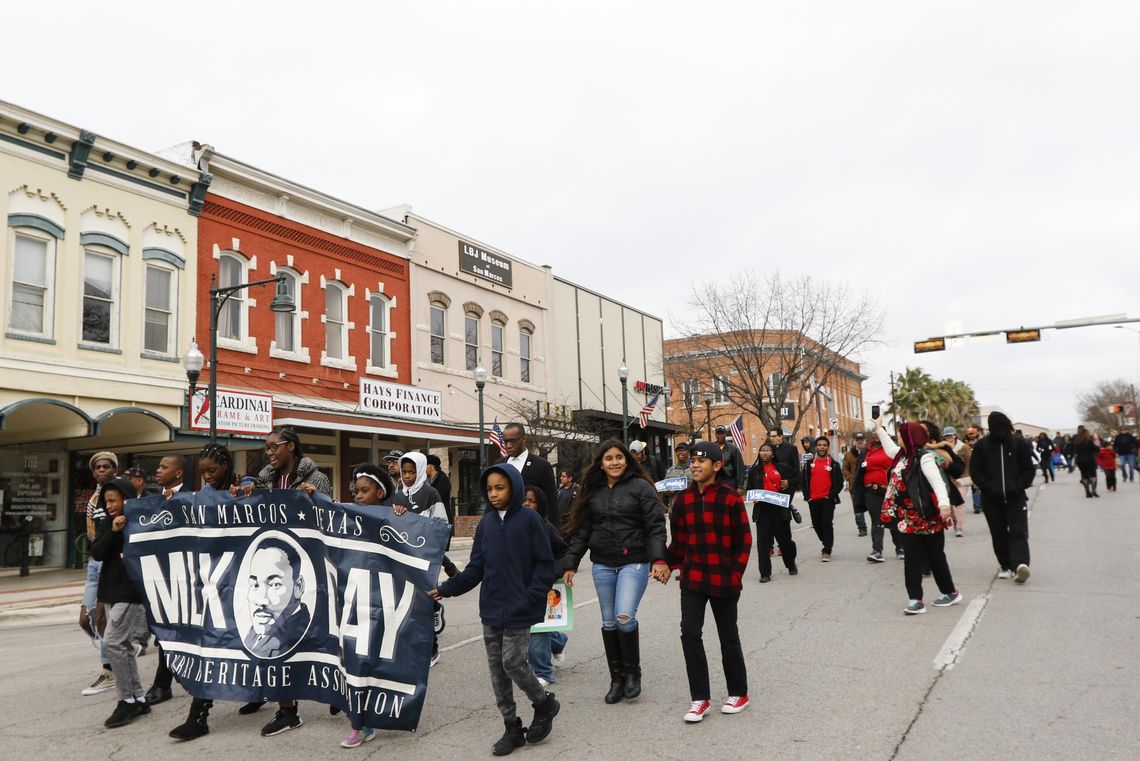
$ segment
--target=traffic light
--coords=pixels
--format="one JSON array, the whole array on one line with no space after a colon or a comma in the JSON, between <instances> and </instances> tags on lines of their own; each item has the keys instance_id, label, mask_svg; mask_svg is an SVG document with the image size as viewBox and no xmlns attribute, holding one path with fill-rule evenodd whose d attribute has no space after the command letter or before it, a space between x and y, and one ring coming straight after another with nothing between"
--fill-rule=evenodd
<instances>
[{"instance_id":1,"label":"traffic light","mask_svg":"<svg viewBox=\"0 0 1140 761\"><path fill-rule=\"evenodd\" d=\"M945 350L946 346L944 338L930 338L928 339L914 342L914 353L925 353Z\"/></svg>"},{"instance_id":2,"label":"traffic light","mask_svg":"<svg viewBox=\"0 0 1140 761\"><path fill-rule=\"evenodd\" d=\"M1006 331L1006 341L1011 344L1016 343L1035 342L1041 340L1041 332L1037 329L1028 330Z\"/></svg>"}]
</instances>

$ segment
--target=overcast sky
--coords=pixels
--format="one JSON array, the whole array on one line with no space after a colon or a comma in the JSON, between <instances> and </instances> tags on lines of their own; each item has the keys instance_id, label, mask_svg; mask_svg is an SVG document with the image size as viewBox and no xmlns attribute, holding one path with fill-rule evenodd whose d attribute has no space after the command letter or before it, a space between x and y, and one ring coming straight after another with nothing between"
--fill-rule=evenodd
<instances>
[{"instance_id":1,"label":"overcast sky","mask_svg":"<svg viewBox=\"0 0 1140 761\"><path fill-rule=\"evenodd\" d=\"M875 293L887 307L884 346L862 356L868 401L885 395L887 373L910 365L972 384L982 404L998 404L1016 420L1052 427L1075 426L1074 392L1104 379L1140 375L1140 335L1106 327L1053 332L1036 345L970 345L940 354L912 355L910 344L960 321L967 329L996 328L1123 312L1139 318L1140 252L1140 2L875 2L536 2L216 3L111 2L98 7L67 0L53 4L49 23L42 4L19 3L5 9L6 52L10 64L0 97L141 148L158 149L193 138L251 164L373 209L409 202L422 215L671 321L676 332L692 280L726 277L739 268L813 274Z\"/></svg>"}]
</instances>

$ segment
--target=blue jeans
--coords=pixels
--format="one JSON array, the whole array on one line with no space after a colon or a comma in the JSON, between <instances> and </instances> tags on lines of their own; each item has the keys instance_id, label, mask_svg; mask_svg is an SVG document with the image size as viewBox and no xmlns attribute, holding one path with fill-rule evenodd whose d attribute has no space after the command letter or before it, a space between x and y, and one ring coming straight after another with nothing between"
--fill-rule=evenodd
<instances>
[{"instance_id":1,"label":"blue jeans","mask_svg":"<svg viewBox=\"0 0 1140 761\"><path fill-rule=\"evenodd\" d=\"M1119 454L1120 464L1121 480L1133 481L1136 472L1137 458L1135 454Z\"/></svg>"},{"instance_id":2,"label":"blue jeans","mask_svg":"<svg viewBox=\"0 0 1140 761\"><path fill-rule=\"evenodd\" d=\"M95 623L95 611L97 603L97 588L103 562L89 559L87 565L82 605L87 610L90 622L92 638L99 643L101 663L105 665L109 664L102 638L99 633Z\"/></svg>"},{"instance_id":3,"label":"blue jeans","mask_svg":"<svg viewBox=\"0 0 1140 761\"><path fill-rule=\"evenodd\" d=\"M537 677L545 680L552 685L555 681L552 660L552 632L546 632L536 633L532 632L530 636L529 651L528 655L530 665Z\"/></svg>"},{"instance_id":4,"label":"blue jeans","mask_svg":"<svg viewBox=\"0 0 1140 761\"><path fill-rule=\"evenodd\" d=\"M973 507L976 512L982 510L981 493L977 486L971 486Z\"/></svg>"},{"instance_id":5,"label":"blue jeans","mask_svg":"<svg viewBox=\"0 0 1140 761\"><path fill-rule=\"evenodd\" d=\"M603 630L617 629L624 632L634 632L637 628L636 614L641 599L647 587L650 567L648 563L637 563L614 567L596 564L592 565L592 577L598 597Z\"/></svg>"}]
</instances>

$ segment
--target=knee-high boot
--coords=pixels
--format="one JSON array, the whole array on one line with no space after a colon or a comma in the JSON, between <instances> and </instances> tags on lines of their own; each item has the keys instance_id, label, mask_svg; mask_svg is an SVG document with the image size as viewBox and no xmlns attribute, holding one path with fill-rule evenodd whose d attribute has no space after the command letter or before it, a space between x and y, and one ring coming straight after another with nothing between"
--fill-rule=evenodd
<instances>
[{"instance_id":1,"label":"knee-high boot","mask_svg":"<svg viewBox=\"0 0 1140 761\"><path fill-rule=\"evenodd\" d=\"M641 674L639 640L639 630L636 628L629 632L619 631L624 677L624 689L623 694L626 699L636 699L641 693Z\"/></svg>"},{"instance_id":2,"label":"knee-high boot","mask_svg":"<svg viewBox=\"0 0 1140 761\"><path fill-rule=\"evenodd\" d=\"M624 693L622 655L621 642L618 631L603 629L602 636L610 677L610 687L604 698L606 704L614 704L621 701Z\"/></svg>"},{"instance_id":3,"label":"knee-high boot","mask_svg":"<svg viewBox=\"0 0 1140 761\"><path fill-rule=\"evenodd\" d=\"M194 698L191 704L188 717L185 722L169 732L169 736L175 739L189 741L208 734L209 730L207 721L209 712L213 705L213 701Z\"/></svg>"}]
</instances>

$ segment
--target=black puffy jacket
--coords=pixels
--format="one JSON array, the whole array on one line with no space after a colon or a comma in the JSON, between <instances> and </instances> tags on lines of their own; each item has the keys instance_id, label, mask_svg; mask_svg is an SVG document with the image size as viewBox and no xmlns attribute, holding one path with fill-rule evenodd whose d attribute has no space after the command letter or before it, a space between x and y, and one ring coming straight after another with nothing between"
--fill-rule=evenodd
<instances>
[{"instance_id":1,"label":"black puffy jacket","mask_svg":"<svg viewBox=\"0 0 1140 761\"><path fill-rule=\"evenodd\" d=\"M990 435L980 440L974 448L970 463L970 477L985 498L1006 502L1013 501L1018 502L1026 499L1025 491L1034 481L1036 470L1032 462L1029 444L1022 439L1011 436L1003 440L999 440Z\"/></svg>"},{"instance_id":2,"label":"black puffy jacket","mask_svg":"<svg viewBox=\"0 0 1140 761\"><path fill-rule=\"evenodd\" d=\"M584 508L580 524L570 537L565 566L576 570L588 549L592 562L613 567L666 560L666 531L663 507L653 486L628 469L613 486L604 485L594 490Z\"/></svg>"}]
</instances>

